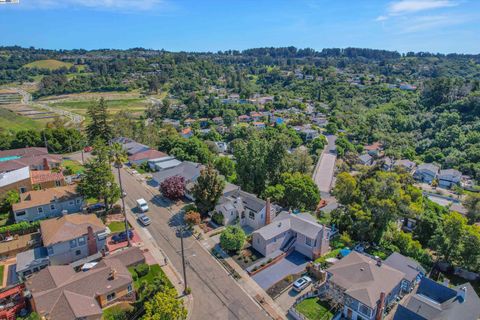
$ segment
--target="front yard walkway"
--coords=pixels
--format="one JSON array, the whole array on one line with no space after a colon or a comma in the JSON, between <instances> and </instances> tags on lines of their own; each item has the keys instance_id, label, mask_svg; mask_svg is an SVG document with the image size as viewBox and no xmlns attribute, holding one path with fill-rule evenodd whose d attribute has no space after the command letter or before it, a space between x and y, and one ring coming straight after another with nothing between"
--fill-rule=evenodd
<instances>
[{"instance_id":1,"label":"front yard walkway","mask_svg":"<svg viewBox=\"0 0 480 320\"><path fill-rule=\"evenodd\" d=\"M259 285L261 287L266 290L282 279L291 274L296 274L302 272L310 261L307 257L295 251L289 255L276 263L256 274L252 277Z\"/></svg>"}]
</instances>

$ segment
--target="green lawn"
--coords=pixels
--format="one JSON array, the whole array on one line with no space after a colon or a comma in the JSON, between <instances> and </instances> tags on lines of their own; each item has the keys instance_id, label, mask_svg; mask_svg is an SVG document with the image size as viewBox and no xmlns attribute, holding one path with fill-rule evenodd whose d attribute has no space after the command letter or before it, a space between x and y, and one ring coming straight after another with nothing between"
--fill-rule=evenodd
<instances>
[{"instance_id":1,"label":"green lawn","mask_svg":"<svg viewBox=\"0 0 480 320\"><path fill-rule=\"evenodd\" d=\"M14 112L0 107L0 128L6 130L8 129L16 131L23 130L33 129L34 130L38 130L43 129L44 125L41 121L37 121L17 114Z\"/></svg>"},{"instance_id":2,"label":"green lawn","mask_svg":"<svg viewBox=\"0 0 480 320\"><path fill-rule=\"evenodd\" d=\"M155 277L160 277L166 279L167 282L172 288L173 286L161 268L158 264L155 264L150 266L150 268L149 273L142 277L138 278L136 278L136 274L135 267L132 267L128 268L130 272L134 278L134 285L136 290L139 288L141 283L146 279L147 283L151 283Z\"/></svg>"},{"instance_id":3,"label":"green lawn","mask_svg":"<svg viewBox=\"0 0 480 320\"><path fill-rule=\"evenodd\" d=\"M107 225L109 229L110 229L112 233L115 233L125 231L125 223L122 221L115 221L111 222Z\"/></svg>"},{"instance_id":4,"label":"green lawn","mask_svg":"<svg viewBox=\"0 0 480 320\"><path fill-rule=\"evenodd\" d=\"M55 70L59 69L63 67L70 68L73 64L52 59L48 59L46 60L38 60L25 65L23 66L26 68L35 68L44 69Z\"/></svg>"},{"instance_id":5,"label":"green lawn","mask_svg":"<svg viewBox=\"0 0 480 320\"><path fill-rule=\"evenodd\" d=\"M328 259L331 258L336 258L338 254L339 254L342 249L340 248L338 248L331 251L325 255L318 258L314 261L317 263L325 262L327 258Z\"/></svg>"},{"instance_id":6,"label":"green lawn","mask_svg":"<svg viewBox=\"0 0 480 320\"><path fill-rule=\"evenodd\" d=\"M335 314L328 310L330 309L329 305L322 301L321 302L317 296L313 298L309 298L304 300L297 305L296 308L297 311L306 317L311 320L327 320L331 319Z\"/></svg>"},{"instance_id":7,"label":"green lawn","mask_svg":"<svg viewBox=\"0 0 480 320\"><path fill-rule=\"evenodd\" d=\"M104 320L108 320L119 319L119 315L124 313L125 312L130 312L135 308L128 303L120 303L112 306L103 310L103 318Z\"/></svg>"},{"instance_id":8,"label":"green lawn","mask_svg":"<svg viewBox=\"0 0 480 320\"><path fill-rule=\"evenodd\" d=\"M114 113L123 110L128 110L132 112L139 112L143 111L147 107L147 103L144 98L140 98L132 97L133 98L111 99L107 99L106 101L109 111ZM55 102L51 104L54 107L60 108L83 115L85 115L89 106L98 103L98 100L94 99L86 99L84 100L75 100L63 101Z\"/></svg>"},{"instance_id":9,"label":"green lawn","mask_svg":"<svg viewBox=\"0 0 480 320\"><path fill-rule=\"evenodd\" d=\"M62 163L62 167L66 169L70 169L72 172L76 174L81 173L84 171L84 167L80 162L73 160L63 160Z\"/></svg>"},{"instance_id":10,"label":"green lawn","mask_svg":"<svg viewBox=\"0 0 480 320\"><path fill-rule=\"evenodd\" d=\"M4 265L0 265L0 287L3 287L3 282L4 272L4 268L5 266Z\"/></svg>"}]
</instances>

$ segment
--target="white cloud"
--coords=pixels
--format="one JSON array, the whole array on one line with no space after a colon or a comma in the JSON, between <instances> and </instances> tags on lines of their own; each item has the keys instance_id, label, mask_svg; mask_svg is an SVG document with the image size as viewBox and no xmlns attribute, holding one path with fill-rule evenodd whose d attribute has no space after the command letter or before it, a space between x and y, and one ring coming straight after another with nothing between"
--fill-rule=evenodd
<instances>
[{"instance_id":1,"label":"white cloud","mask_svg":"<svg viewBox=\"0 0 480 320\"><path fill-rule=\"evenodd\" d=\"M386 13L376 18L376 21L384 21L394 16L398 16L402 15L413 14L419 12L437 9L444 8L453 7L459 4L455 2L450 0L400 0L389 3Z\"/></svg>"},{"instance_id":2,"label":"white cloud","mask_svg":"<svg viewBox=\"0 0 480 320\"><path fill-rule=\"evenodd\" d=\"M400 31L400 33L411 33L449 26L453 25L460 24L468 20L468 17L456 16L436 15L438 16L423 16L412 19L409 19L408 25L406 23Z\"/></svg>"},{"instance_id":3,"label":"white cloud","mask_svg":"<svg viewBox=\"0 0 480 320\"><path fill-rule=\"evenodd\" d=\"M138 11L144 11L158 8L159 7L165 5L165 0L22 0L21 3L25 8L44 9L62 8L69 7L83 7L103 10Z\"/></svg>"}]
</instances>

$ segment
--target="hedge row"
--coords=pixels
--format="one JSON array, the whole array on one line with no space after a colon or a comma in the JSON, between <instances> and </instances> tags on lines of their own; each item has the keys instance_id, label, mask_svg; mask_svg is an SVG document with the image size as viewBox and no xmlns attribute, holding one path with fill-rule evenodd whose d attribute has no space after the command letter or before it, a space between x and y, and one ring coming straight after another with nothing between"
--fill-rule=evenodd
<instances>
[{"instance_id":1,"label":"hedge row","mask_svg":"<svg viewBox=\"0 0 480 320\"><path fill-rule=\"evenodd\" d=\"M8 233L12 234L10 235L17 234L23 234L30 233L35 231L39 228L40 224L39 220L31 223L29 222L22 222L14 224L1 227L0 228L0 234L4 235Z\"/></svg>"}]
</instances>

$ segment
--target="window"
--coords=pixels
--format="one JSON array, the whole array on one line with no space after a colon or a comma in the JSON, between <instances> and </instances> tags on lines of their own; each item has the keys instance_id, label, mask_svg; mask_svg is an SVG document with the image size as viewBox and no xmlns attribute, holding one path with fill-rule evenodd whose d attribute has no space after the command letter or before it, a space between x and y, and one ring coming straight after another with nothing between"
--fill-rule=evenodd
<instances>
[{"instance_id":1,"label":"window","mask_svg":"<svg viewBox=\"0 0 480 320\"><path fill-rule=\"evenodd\" d=\"M117 293L113 292L107 295L107 301L109 302L115 299L116 298L116 294Z\"/></svg>"},{"instance_id":2,"label":"window","mask_svg":"<svg viewBox=\"0 0 480 320\"><path fill-rule=\"evenodd\" d=\"M27 190L26 187L20 187L20 193L24 193L28 191Z\"/></svg>"},{"instance_id":3,"label":"window","mask_svg":"<svg viewBox=\"0 0 480 320\"><path fill-rule=\"evenodd\" d=\"M51 210L55 210L55 205L53 204L51 204L50 207Z\"/></svg>"},{"instance_id":4,"label":"window","mask_svg":"<svg viewBox=\"0 0 480 320\"><path fill-rule=\"evenodd\" d=\"M306 245L311 247L313 244L313 243L312 239L311 239L307 237L305 239L305 243Z\"/></svg>"},{"instance_id":5,"label":"window","mask_svg":"<svg viewBox=\"0 0 480 320\"><path fill-rule=\"evenodd\" d=\"M61 181L60 180L56 180L55 182L55 186L57 187L61 186Z\"/></svg>"},{"instance_id":6,"label":"window","mask_svg":"<svg viewBox=\"0 0 480 320\"><path fill-rule=\"evenodd\" d=\"M79 255L81 255L81 250L76 250L75 254L78 256Z\"/></svg>"},{"instance_id":7,"label":"window","mask_svg":"<svg viewBox=\"0 0 480 320\"><path fill-rule=\"evenodd\" d=\"M81 237L79 238L78 239L78 246L82 246L85 245L86 242L85 237Z\"/></svg>"},{"instance_id":8,"label":"window","mask_svg":"<svg viewBox=\"0 0 480 320\"><path fill-rule=\"evenodd\" d=\"M53 255L54 253L53 247L52 246L48 246L50 247L47 247L48 255Z\"/></svg>"},{"instance_id":9,"label":"window","mask_svg":"<svg viewBox=\"0 0 480 320\"><path fill-rule=\"evenodd\" d=\"M70 202L69 200L69 205L74 205L74 201L72 199Z\"/></svg>"},{"instance_id":10,"label":"window","mask_svg":"<svg viewBox=\"0 0 480 320\"><path fill-rule=\"evenodd\" d=\"M255 213L251 211L249 211L249 218L253 220L255 219Z\"/></svg>"},{"instance_id":11,"label":"window","mask_svg":"<svg viewBox=\"0 0 480 320\"><path fill-rule=\"evenodd\" d=\"M369 308L366 306L362 304L360 304L358 310L358 311L364 315L368 316L369 317L371 313Z\"/></svg>"},{"instance_id":12,"label":"window","mask_svg":"<svg viewBox=\"0 0 480 320\"><path fill-rule=\"evenodd\" d=\"M42 214L43 212L43 207L38 207L37 210L39 214Z\"/></svg>"},{"instance_id":13,"label":"window","mask_svg":"<svg viewBox=\"0 0 480 320\"><path fill-rule=\"evenodd\" d=\"M20 212L16 212L15 214L17 217L22 216L24 216L26 213L26 211L18 211Z\"/></svg>"},{"instance_id":14,"label":"window","mask_svg":"<svg viewBox=\"0 0 480 320\"><path fill-rule=\"evenodd\" d=\"M133 290L133 288L131 284L129 286L128 284L127 291L129 293L131 293Z\"/></svg>"},{"instance_id":15,"label":"window","mask_svg":"<svg viewBox=\"0 0 480 320\"><path fill-rule=\"evenodd\" d=\"M80 204L81 202L81 200L80 199L76 199L76 204Z\"/></svg>"},{"instance_id":16,"label":"window","mask_svg":"<svg viewBox=\"0 0 480 320\"><path fill-rule=\"evenodd\" d=\"M77 243L76 239L72 239L74 240L70 240L70 248L74 248L77 247Z\"/></svg>"}]
</instances>

